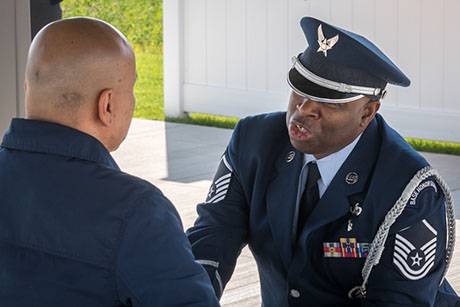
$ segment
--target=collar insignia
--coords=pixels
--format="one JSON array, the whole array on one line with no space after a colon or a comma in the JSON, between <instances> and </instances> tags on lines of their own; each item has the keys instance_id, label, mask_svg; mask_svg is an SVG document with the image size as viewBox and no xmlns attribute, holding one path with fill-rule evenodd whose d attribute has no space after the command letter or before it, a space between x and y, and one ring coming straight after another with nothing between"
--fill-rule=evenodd
<instances>
[{"instance_id":1,"label":"collar insignia","mask_svg":"<svg viewBox=\"0 0 460 307\"><path fill-rule=\"evenodd\" d=\"M293 161L295 157L295 153L294 151L290 151L287 155L286 158L286 162L289 163Z\"/></svg>"},{"instance_id":2,"label":"collar insignia","mask_svg":"<svg viewBox=\"0 0 460 307\"><path fill-rule=\"evenodd\" d=\"M325 57L327 57L327 51L333 48L333 46L337 43L339 39L339 35L338 34L335 36L329 39L325 38L324 34L322 30L322 25L320 24L318 28L318 41L319 47L317 51L318 52L323 52Z\"/></svg>"}]
</instances>

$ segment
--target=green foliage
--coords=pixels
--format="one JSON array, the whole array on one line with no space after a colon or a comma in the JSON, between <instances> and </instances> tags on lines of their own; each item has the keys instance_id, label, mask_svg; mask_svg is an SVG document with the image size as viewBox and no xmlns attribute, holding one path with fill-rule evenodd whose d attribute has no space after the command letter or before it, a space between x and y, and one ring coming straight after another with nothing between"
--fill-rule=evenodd
<instances>
[{"instance_id":1,"label":"green foliage","mask_svg":"<svg viewBox=\"0 0 460 307\"><path fill-rule=\"evenodd\" d=\"M138 77L135 87L136 105L134 116L147 119L164 120L163 99L163 60L161 54L155 54L144 52L137 52L136 55L137 73Z\"/></svg>"},{"instance_id":2,"label":"green foliage","mask_svg":"<svg viewBox=\"0 0 460 307\"><path fill-rule=\"evenodd\" d=\"M233 117L229 117L213 115L208 114L196 113L190 113L185 116L181 117L167 117L166 120L172 122L190 124L206 126L210 126L222 128L233 129L236 125L240 118Z\"/></svg>"},{"instance_id":3,"label":"green foliage","mask_svg":"<svg viewBox=\"0 0 460 307\"><path fill-rule=\"evenodd\" d=\"M426 152L441 153L455 155L460 155L460 143L440 141L427 140L414 138L406 138L406 141L413 146L415 150Z\"/></svg>"},{"instance_id":4,"label":"green foliage","mask_svg":"<svg viewBox=\"0 0 460 307\"><path fill-rule=\"evenodd\" d=\"M125 34L131 43L138 49L145 51L160 53L162 49L162 0L64 0L61 5L64 17L81 16L88 16L98 18L108 22L112 24Z\"/></svg>"}]
</instances>

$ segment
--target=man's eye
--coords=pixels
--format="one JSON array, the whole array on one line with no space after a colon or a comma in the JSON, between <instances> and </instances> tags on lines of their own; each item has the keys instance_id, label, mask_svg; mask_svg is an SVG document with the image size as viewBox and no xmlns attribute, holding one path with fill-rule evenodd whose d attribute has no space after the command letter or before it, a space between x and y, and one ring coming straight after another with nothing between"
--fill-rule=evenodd
<instances>
[{"instance_id":1,"label":"man's eye","mask_svg":"<svg viewBox=\"0 0 460 307\"><path fill-rule=\"evenodd\" d=\"M340 108L341 106L341 104L337 103L325 103L325 107L326 106L329 108Z\"/></svg>"}]
</instances>

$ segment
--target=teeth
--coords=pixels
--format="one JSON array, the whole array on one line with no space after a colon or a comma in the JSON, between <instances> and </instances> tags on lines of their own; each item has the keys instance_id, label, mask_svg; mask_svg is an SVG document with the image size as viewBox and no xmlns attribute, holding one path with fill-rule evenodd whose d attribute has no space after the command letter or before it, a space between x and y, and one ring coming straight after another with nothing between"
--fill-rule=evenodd
<instances>
[{"instance_id":1,"label":"teeth","mask_svg":"<svg viewBox=\"0 0 460 307\"><path fill-rule=\"evenodd\" d=\"M296 123L297 128L302 132L306 132L306 129L303 127L297 124Z\"/></svg>"}]
</instances>

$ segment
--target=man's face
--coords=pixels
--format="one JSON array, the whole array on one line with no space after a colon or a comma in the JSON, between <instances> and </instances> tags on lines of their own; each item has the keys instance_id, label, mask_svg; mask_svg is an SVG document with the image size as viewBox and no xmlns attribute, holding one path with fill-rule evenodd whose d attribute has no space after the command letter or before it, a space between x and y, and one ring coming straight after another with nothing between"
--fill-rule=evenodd
<instances>
[{"instance_id":1,"label":"man's face","mask_svg":"<svg viewBox=\"0 0 460 307\"><path fill-rule=\"evenodd\" d=\"M378 106L375 109L369 105L369 98L365 97L355 101L341 104L323 103L314 101L292 92L291 94L286 117L290 140L294 148L304 153L315 155L316 158L321 158L338 151L350 143L365 129L377 110ZM372 104L378 104L378 102L372 102Z\"/></svg>"}]
</instances>

